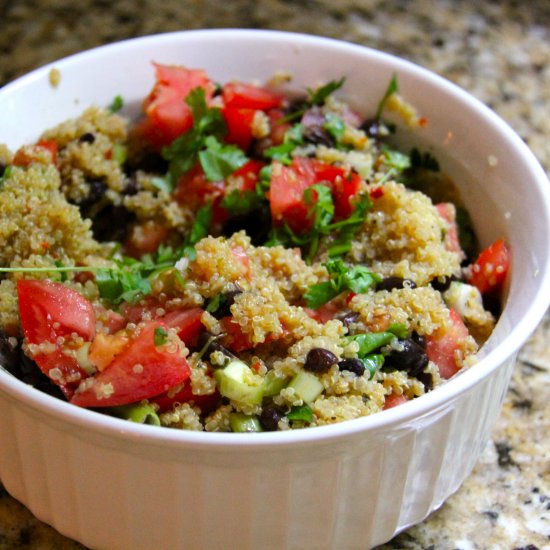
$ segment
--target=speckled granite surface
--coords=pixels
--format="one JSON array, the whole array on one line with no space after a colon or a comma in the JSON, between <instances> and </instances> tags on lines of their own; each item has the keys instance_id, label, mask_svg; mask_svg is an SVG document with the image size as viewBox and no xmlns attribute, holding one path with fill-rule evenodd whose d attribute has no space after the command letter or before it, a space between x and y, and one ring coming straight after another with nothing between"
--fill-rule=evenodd
<instances>
[{"instance_id":1,"label":"speckled granite surface","mask_svg":"<svg viewBox=\"0 0 550 550\"><path fill-rule=\"evenodd\" d=\"M105 0L0 0L0 86L29 70L67 54L123 38L180 29L222 27L247 27L282 29L336 37L388 51L410 59L449 78L494 108L529 144L545 168L550 173L550 1L546 0L515 1L392 0L205 0L122 0L110 2ZM458 549L462 550L517 549L532 550L550 548L550 313L522 351L500 419L490 442L470 478L446 504L423 523L398 536L379 549ZM0 549L17 548L69 549L83 548L32 517L28 511L0 488Z\"/></svg>"}]
</instances>

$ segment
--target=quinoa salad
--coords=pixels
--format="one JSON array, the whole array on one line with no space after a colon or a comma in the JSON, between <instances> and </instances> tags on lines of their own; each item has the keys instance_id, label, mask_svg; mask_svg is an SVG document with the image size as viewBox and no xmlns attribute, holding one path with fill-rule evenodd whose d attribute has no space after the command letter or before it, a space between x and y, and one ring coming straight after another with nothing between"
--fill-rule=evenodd
<instances>
[{"instance_id":1,"label":"quinoa salad","mask_svg":"<svg viewBox=\"0 0 550 550\"><path fill-rule=\"evenodd\" d=\"M420 114L400 95L397 74L391 79L376 111L366 118L358 115L341 97L344 79L327 81L293 96L282 92L289 78L281 74L263 85L235 81L219 84L202 70L155 63L156 84L144 100L138 121L122 117L124 98L116 96L110 106L90 106L81 116L45 131L36 142L12 151L0 144L0 366L24 382L72 404L136 422L187 430L254 432L295 429L330 424L370 415L420 397L475 363L477 350L492 332L498 315L511 257L503 238L481 251L458 192L433 155L423 150L399 151L392 145L401 125L420 131L429 121L429 114Z\"/></svg>"}]
</instances>

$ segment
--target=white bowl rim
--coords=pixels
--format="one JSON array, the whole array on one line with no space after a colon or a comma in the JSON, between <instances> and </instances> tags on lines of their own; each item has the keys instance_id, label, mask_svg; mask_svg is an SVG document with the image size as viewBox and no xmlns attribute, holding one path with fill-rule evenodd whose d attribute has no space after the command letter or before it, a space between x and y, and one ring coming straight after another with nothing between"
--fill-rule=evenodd
<instances>
[{"instance_id":1,"label":"white bowl rim","mask_svg":"<svg viewBox=\"0 0 550 550\"><path fill-rule=\"evenodd\" d=\"M137 424L84 409L56 399L23 383L0 367L0 391L20 401L29 408L73 426L85 427L89 430L116 438L123 437L134 442L173 447L230 451L234 452L295 446L344 438L365 432L378 431L405 424L444 407L446 403L455 399L487 376L507 359L515 355L540 322L550 304L550 253L540 267L541 273L537 297L529 306L520 322L512 328L508 338L485 356L477 364L421 398L410 401L397 407L368 416L331 425L295 430L249 434L214 432L198 432ZM215 37L221 34L228 39L291 39L297 44L321 45L389 60L459 97L472 109L476 110L492 125L505 134L510 143L529 163L531 179L539 189L544 209L550 219L550 192L544 187L550 185L542 167L530 149L510 126L487 106L458 86L441 76L408 60L365 46L327 37L285 31L230 28L220 28L169 32L128 39L104 45L73 54L38 68L0 88L0 96L5 92L13 93L20 87L25 87L48 74L52 68L59 69L111 49L132 48L135 43L181 40L189 36Z\"/></svg>"}]
</instances>

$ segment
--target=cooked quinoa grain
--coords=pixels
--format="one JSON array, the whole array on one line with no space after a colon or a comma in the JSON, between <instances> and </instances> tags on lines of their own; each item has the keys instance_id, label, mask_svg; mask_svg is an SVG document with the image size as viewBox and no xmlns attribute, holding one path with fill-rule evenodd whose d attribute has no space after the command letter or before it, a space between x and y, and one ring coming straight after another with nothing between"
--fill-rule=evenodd
<instances>
[{"instance_id":1,"label":"cooked quinoa grain","mask_svg":"<svg viewBox=\"0 0 550 550\"><path fill-rule=\"evenodd\" d=\"M240 97L241 118L234 116L230 84L213 98L213 82L201 71L156 65L158 81L144 103L144 117L135 123L98 105L87 108L81 116L45 131L38 141L13 152L0 144L0 333L23 347L27 363L68 402L132 420L146 416L165 428L204 431L275 431L320 426L371 415L399 402L418 398L475 363L476 351L490 335L497 318L484 308L484 292L494 300L502 288L508 264L495 265L485 291L487 265L471 257L472 244L461 246L463 203L447 175L438 172L434 161L418 164L425 156L396 151L384 140L391 133L382 119L365 121L334 93L342 83L331 82L332 90L291 100L275 89L261 89L262 100ZM157 101L171 71L180 79L192 78L198 88L180 98L178 119L163 120ZM396 93L389 95L382 106L399 114L408 126L420 128L426 119Z\"/></svg>"}]
</instances>

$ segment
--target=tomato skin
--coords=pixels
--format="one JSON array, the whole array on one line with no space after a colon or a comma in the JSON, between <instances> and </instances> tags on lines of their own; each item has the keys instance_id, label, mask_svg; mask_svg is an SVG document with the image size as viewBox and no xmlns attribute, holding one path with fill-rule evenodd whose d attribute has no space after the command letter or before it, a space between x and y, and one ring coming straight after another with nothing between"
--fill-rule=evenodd
<instances>
[{"instance_id":1,"label":"tomato skin","mask_svg":"<svg viewBox=\"0 0 550 550\"><path fill-rule=\"evenodd\" d=\"M235 145L246 151L251 145L253 138L252 126L255 114L258 110L246 108L237 108L227 106L223 108L222 113L226 123L227 129L227 133L224 139L227 143Z\"/></svg>"},{"instance_id":2,"label":"tomato skin","mask_svg":"<svg viewBox=\"0 0 550 550\"><path fill-rule=\"evenodd\" d=\"M242 331L241 327L231 316L221 318L220 323L224 335L221 340L222 344L232 351L237 353L254 348L254 344L251 339L250 335L246 334Z\"/></svg>"},{"instance_id":3,"label":"tomato skin","mask_svg":"<svg viewBox=\"0 0 550 550\"><path fill-rule=\"evenodd\" d=\"M240 178L242 182L240 189L242 191L254 191L259 180L259 174L261 170L266 164L257 160L250 160L240 168L235 171L232 175L233 178Z\"/></svg>"},{"instance_id":4,"label":"tomato skin","mask_svg":"<svg viewBox=\"0 0 550 550\"><path fill-rule=\"evenodd\" d=\"M451 328L440 328L434 333L426 337L426 352L430 361L436 364L442 378L447 379L451 378L460 368L456 361L455 352L459 351L463 348L464 342L469 335L469 331L459 315L455 310L450 309Z\"/></svg>"},{"instance_id":5,"label":"tomato skin","mask_svg":"<svg viewBox=\"0 0 550 550\"><path fill-rule=\"evenodd\" d=\"M73 333L79 334L86 342L92 340L95 334L95 314L92 304L80 294L62 284L45 280L18 280L17 287L19 310L24 336L29 344L42 344L50 341L54 346L50 352L34 354L33 359L42 371L56 383L67 397L71 397L75 385L83 378L87 376L74 357L65 353L62 346L58 341L58 337L67 337Z\"/></svg>"},{"instance_id":6,"label":"tomato skin","mask_svg":"<svg viewBox=\"0 0 550 550\"><path fill-rule=\"evenodd\" d=\"M402 394L403 395L398 395L393 392L386 396L383 408L385 410L398 406L407 402L408 400L406 396Z\"/></svg>"},{"instance_id":7,"label":"tomato skin","mask_svg":"<svg viewBox=\"0 0 550 550\"><path fill-rule=\"evenodd\" d=\"M176 188L173 193L173 198L181 204L187 205L195 211L202 206L209 200L215 200L223 197L225 186L224 181L216 182L209 182L200 163L196 163L194 167L179 178Z\"/></svg>"},{"instance_id":8,"label":"tomato skin","mask_svg":"<svg viewBox=\"0 0 550 550\"><path fill-rule=\"evenodd\" d=\"M171 353L170 346L155 346L154 341L155 329L160 328L165 330L169 328L167 324L159 320L149 321L145 326L115 358L106 368L92 379L84 382L71 398L70 402L81 407L109 407L133 403L156 396L185 381L190 375L190 368L185 358L177 352Z\"/></svg>"},{"instance_id":9,"label":"tomato skin","mask_svg":"<svg viewBox=\"0 0 550 550\"><path fill-rule=\"evenodd\" d=\"M154 63L156 75L156 82L152 90L144 102L143 107L147 117L146 121L141 124L138 130L152 145L158 148L169 144L176 138L190 129L193 124L192 112L185 99L193 89L200 87L204 89L207 103L211 98L215 87L204 71L189 69L179 66L170 66Z\"/></svg>"},{"instance_id":10,"label":"tomato skin","mask_svg":"<svg viewBox=\"0 0 550 550\"><path fill-rule=\"evenodd\" d=\"M58 151L57 142L54 140L41 140L36 143L37 144L24 146L19 149L14 156L13 163L15 166L26 167L34 163L47 164L56 164Z\"/></svg>"},{"instance_id":11,"label":"tomato skin","mask_svg":"<svg viewBox=\"0 0 550 550\"><path fill-rule=\"evenodd\" d=\"M280 108L283 102L283 97L267 89L240 82L230 82L224 85L222 93L225 105L232 108L261 110L264 111L275 108Z\"/></svg>"},{"instance_id":12,"label":"tomato skin","mask_svg":"<svg viewBox=\"0 0 550 550\"><path fill-rule=\"evenodd\" d=\"M178 329L178 337L188 346L195 347L199 336L204 330L201 320L204 310L201 308L192 308L184 310L175 310L167 313L158 319L166 324L170 328L174 328Z\"/></svg>"},{"instance_id":13,"label":"tomato skin","mask_svg":"<svg viewBox=\"0 0 550 550\"><path fill-rule=\"evenodd\" d=\"M187 379L179 388L173 388L164 394L153 398L149 401L158 405L160 413L170 410L175 403L189 403L199 407L203 414L210 412L216 407L220 398L218 390L211 394L201 395L196 395L192 393L192 386Z\"/></svg>"},{"instance_id":14,"label":"tomato skin","mask_svg":"<svg viewBox=\"0 0 550 550\"><path fill-rule=\"evenodd\" d=\"M141 258L144 254L153 253L159 248L160 244L167 240L169 236L170 230L166 227L152 220L147 221L133 226L125 246L124 254L136 258Z\"/></svg>"},{"instance_id":15,"label":"tomato skin","mask_svg":"<svg viewBox=\"0 0 550 550\"><path fill-rule=\"evenodd\" d=\"M482 251L471 267L468 282L477 288L483 294L498 292L501 290L510 267L511 258L509 249L503 239L499 239Z\"/></svg>"},{"instance_id":16,"label":"tomato skin","mask_svg":"<svg viewBox=\"0 0 550 550\"><path fill-rule=\"evenodd\" d=\"M269 192L270 209L273 221L277 224L287 223L293 231L298 232L306 231L312 226L308 214L308 206L305 202L304 191L316 183L315 174L312 164L309 159L301 158L294 158L290 166L285 166L278 162L273 162L271 184Z\"/></svg>"},{"instance_id":17,"label":"tomato skin","mask_svg":"<svg viewBox=\"0 0 550 550\"><path fill-rule=\"evenodd\" d=\"M79 293L60 283L44 280L27 280L18 280L17 285L20 315L26 339L31 343L38 344L44 341L53 341L60 336L66 336L74 332L86 340L91 340L95 334L95 314L92 304ZM54 327L54 323L58 323L59 327Z\"/></svg>"}]
</instances>

